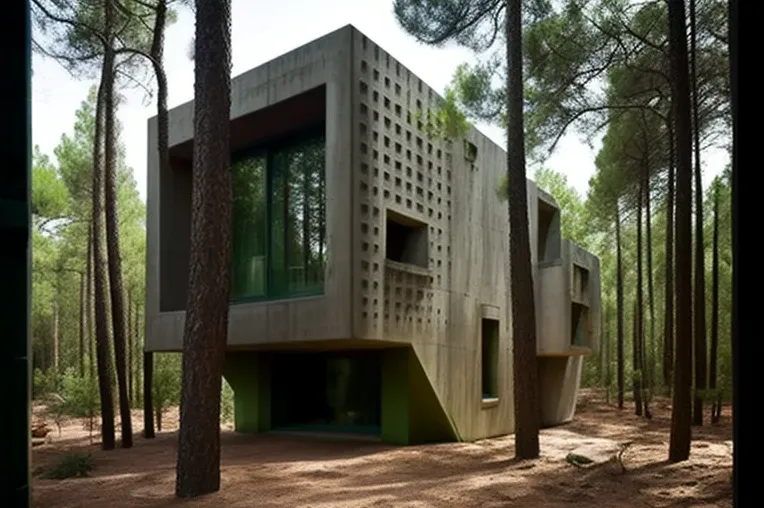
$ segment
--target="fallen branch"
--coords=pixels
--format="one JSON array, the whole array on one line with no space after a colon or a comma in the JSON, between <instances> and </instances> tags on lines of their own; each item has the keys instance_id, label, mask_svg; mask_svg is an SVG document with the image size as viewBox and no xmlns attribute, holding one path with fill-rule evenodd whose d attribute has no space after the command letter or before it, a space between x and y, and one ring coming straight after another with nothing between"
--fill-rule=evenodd
<instances>
[{"instance_id":1,"label":"fallen branch","mask_svg":"<svg viewBox=\"0 0 764 508\"><path fill-rule=\"evenodd\" d=\"M627 470L623 462L623 456L626 451L634 442L630 441L628 442L622 443L620 448L618 452L616 453L615 458L619 465L621 469L621 474L625 474Z\"/></svg>"}]
</instances>

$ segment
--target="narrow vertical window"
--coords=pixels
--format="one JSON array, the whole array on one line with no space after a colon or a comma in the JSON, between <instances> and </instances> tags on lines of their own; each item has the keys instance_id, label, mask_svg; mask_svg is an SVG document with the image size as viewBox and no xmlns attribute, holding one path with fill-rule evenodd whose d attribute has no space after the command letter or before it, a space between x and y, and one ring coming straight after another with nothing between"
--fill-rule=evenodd
<instances>
[{"instance_id":1,"label":"narrow vertical window","mask_svg":"<svg viewBox=\"0 0 764 508\"><path fill-rule=\"evenodd\" d=\"M481 360L482 382L482 398L484 401L498 399L498 365L499 343L499 321L495 319L483 318L481 324Z\"/></svg>"}]
</instances>

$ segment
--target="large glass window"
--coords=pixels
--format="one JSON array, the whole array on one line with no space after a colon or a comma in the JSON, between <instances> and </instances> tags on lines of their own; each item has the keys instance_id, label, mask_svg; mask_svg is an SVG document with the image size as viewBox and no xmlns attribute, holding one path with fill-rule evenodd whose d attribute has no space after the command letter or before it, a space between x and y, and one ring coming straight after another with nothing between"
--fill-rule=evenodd
<instances>
[{"instance_id":1,"label":"large glass window","mask_svg":"<svg viewBox=\"0 0 764 508\"><path fill-rule=\"evenodd\" d=\"M322 293L326 258L325 245L325 140L321 135L251 153L235 159L232 165L234 189L232 300L242 300L287 297Z\"/></svg>"}]
</instances>

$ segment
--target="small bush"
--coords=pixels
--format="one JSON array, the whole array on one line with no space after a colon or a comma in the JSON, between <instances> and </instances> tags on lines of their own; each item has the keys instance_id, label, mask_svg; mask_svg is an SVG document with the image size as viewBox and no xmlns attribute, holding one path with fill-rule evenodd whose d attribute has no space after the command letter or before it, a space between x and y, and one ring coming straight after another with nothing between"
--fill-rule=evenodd
<instances>
[{"instance_id":1,"label":"small bush","mask_svg":"<svg viewBox=\"0 0 764 508\"><path fill-rule=\"evenodd\" d=\"M61 480L69 478L86 478L93 468L92 459L91 455L72 454L62 457L56 465L51 469L43 473L41 477L47 479L54 479Z\"/></svg>"},{"instance_id":2,"label":"small bush","mask_svg":"<svg viewBox=\"0 0 764 508\"><path fill-rule=\"evenodd\" d=\"M157 431L162 432L162 412L170 406L179 404L181 383L181 355L176 353L160 353L155 355L153 381L153 396L154 410L156 417Z\"/></svg>"},{"instance_id":3,"label":"small bush","mask_svg":"<svg viewBox=\"0 0 764 508\"><path fill-rule=\"evenodd\" d=\"M50 369L46 372L36 367L33 372L33 387L32 385L33 399L36 400L43 399L49 395L58 391L60 385L61 377L54 369Z\"/></svg>"},{"instance_id":4,"label":"small bush","mask_svg":"<svg viewBox=\"0 0 764 508\"><path fill-rule=\"evenodd\" d=\"M221 409L220 413L221 417L221 422L228 423L232 422L234 417L234 394L232 388L225 379L222 379L221 394Z\"/></svg>"},{"instance_id":5,"label":"small bush","mask_svg":"<svg viewBox=\"0 0 764 508\"><path fill-rule=\"evenodd\" d=\"M55 422L61 433L61 425L66 417L82 418L86 419L86 428L90 430L90 437L92 443L92 432L95 427L95 421L100 411L100 401L97 383L96 379L89 376L82 377L78 376L74 369L70 367L61 378L61 392L48 395L48 413Z\"/></svg>"}]
</instances>

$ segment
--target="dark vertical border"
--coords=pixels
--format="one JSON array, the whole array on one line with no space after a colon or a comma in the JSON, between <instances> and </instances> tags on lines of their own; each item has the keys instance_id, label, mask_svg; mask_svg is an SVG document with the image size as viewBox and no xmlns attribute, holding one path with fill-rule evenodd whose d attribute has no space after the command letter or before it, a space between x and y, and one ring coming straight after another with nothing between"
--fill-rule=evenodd
<instances>
[{"instance_id":1,"label":"dark vertical border","mask_svg":"<svg viewBox=\"0 0 764 508\"><path fill-rule=\"evenodd\" d=\"M738 164L739 160L738 151L738 81L739 47L738 0L729 0L728 25L730 65L730 84L732 123L731 178L732 252L732 337L731 341L733 361L733 404L732 408L733 428L733 465L732 469L733 491L733 506L739 506L739 404L740 400L739 393L740 384L739 379L740 362L739 339L739 266L738 197L739 184L738 177L739 171Z\"/></svg>"},{"instance_id":2,"label":"dark vertical border","mask_svg":"<svg viewBox=\"0 0 764 508\"><path fill-rule=\"evenodd\" d=\"M0 460L2 464L3 506L30 507L30 371L29 367L30 241L30 192L31 170L30 164L31 144L30 108L31 96L31 41L29 0L16 0L5 4L6 26L0 35L4 50L1 59L6 78L6 91L0 116L0 145L4 162L0 177L0 263L4 273L0 277L0 322L2 326L2 349L0 374L3 388L0 392L0 405L9 417L0 419Z\"/></svg>"}]
</instances>

